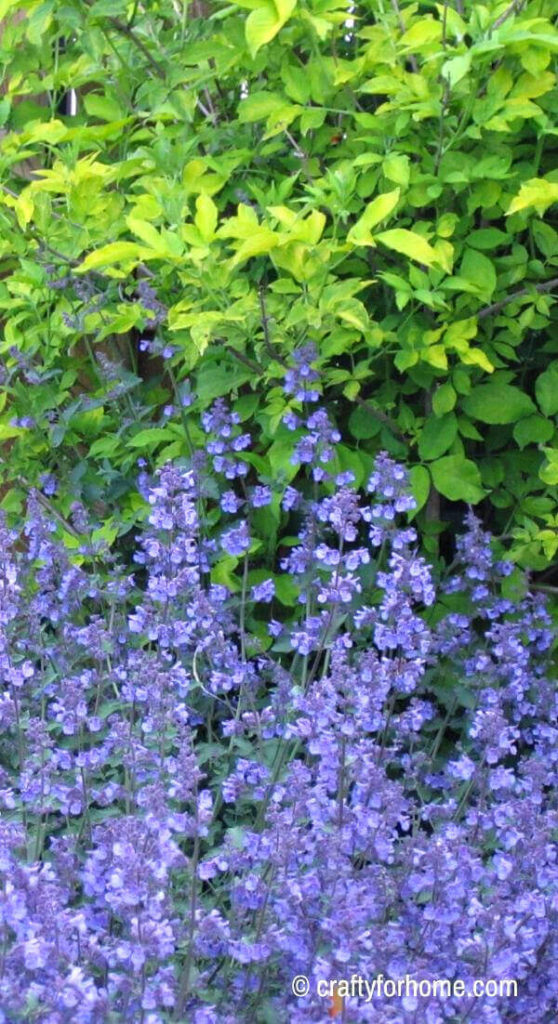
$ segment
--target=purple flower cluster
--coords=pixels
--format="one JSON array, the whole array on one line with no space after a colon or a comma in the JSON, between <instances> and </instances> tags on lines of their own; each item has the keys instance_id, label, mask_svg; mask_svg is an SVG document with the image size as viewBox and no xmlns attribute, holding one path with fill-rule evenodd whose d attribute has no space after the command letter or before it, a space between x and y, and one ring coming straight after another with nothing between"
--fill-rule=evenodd
<instances>
[{"instance_id":1,"label":"purple flower cluster","mask_svg":"<svg viewBox=\"0 0 558 1024\"><path fill-rule=\"evenodd\" d=\"M249 468L245 461L237 457L239 453L250 447L251 443L250 435L239 430L240 418L238 414L229 410L226 403L223 399L217 399L211 409L202 415L202 423L204 431L211 438L206 445L207 452L213 456L213 467L216 473L224 475L228 481L246 476Z\"/></svg>"},{"instance_id":2,"label":"purple flower cluster","mask_svg":"<svg viewBox=\"0 0 558 1024\"><path fill-rule=\"evenodd\" d=\"M550 672L553 635L546 605L537 596L510 597L508 564L495 560L489 537L471 512L458 543L458 567L441 585L419 551L417 535L404 518L414 506L404 469L383 452L364 491L357 488L352 473L335 471L336 428L322 409L290 422L297 475L282 497L284 524L297 534L286 555L250 576L252 518L273 499L268 481L256 479L243 455L251 440L222 400L202 416L214 472L211 514L236 517L211 541L200 512L201 470L169 464L141 484L147 512L131 572L106 552L66 549L34 493L22 533L0 526L0 1024L33 1021L43 1024L224 1024L324 1022L330 1005L317 994L317 980L348 977L515 978L517 997L346 999L344 1021L383 1024L541 1024L554 1019L558 999L557 694ZM299 354L284 388L297 402L318 399L312 351ZM290 981L299 973L312 980L309 996L293 996ZM236 584L223 571L232 557L242 559ZM289 616L276 597L287 589L295 601Z\"/></svg>"},{"instance_id":3,"label":"purple flower cluster","mask_svg":"<svg viewBox=\"0 0 558 1024\"><path fill-rule=\"evenodd\" d=\"M297 401L314 403L319 400L320 393L315 386L319 379L319 373L311 364L317 360L317 349L312 343L295 351L293 357L294 367L286 370L284 381L284 389L287 394L293 396Z\"/></svg>"}]
</instances>

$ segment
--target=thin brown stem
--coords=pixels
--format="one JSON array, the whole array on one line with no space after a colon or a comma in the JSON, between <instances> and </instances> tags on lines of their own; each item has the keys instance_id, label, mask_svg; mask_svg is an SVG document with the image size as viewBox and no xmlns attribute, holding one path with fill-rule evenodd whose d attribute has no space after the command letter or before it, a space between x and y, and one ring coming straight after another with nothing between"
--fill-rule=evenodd
<instances>
[{"instance_id":1,"label":"thin brown stem","mask_svg":"<svg viewBox=\"0 0 558 1024\"><path fill-rule=\"evenodd\" d=\"M394 11L397 17L400 30L403 34L405 31L405 27L404 23L399 6L398 0L391 0L391 4ZM412 53L409 57L409 61L414 73L418 73L418 66L416 58Z\"/></svg>"},{"instance_id":2,"label":"thin brown stem","mask_svg":"<svg viewBox=\"0 0 558 1024\"><path fill-rule=\"evenodd\" d=\"M133 29L115 17L109 17L108 20L114 29L128 38L144 56L159 78L165 79L166 75L165 71L161 64L152 56L147 48L141 40L136 34Z\"/></svg>"},{"instance_id":3,"label":"thin brown stem","mask_svg":"<svg viewBox=\"0 0 558 1024\"><path fill-rule=\"evenodd\" d=\"M264 339L266 350L272 359L280 363L281 365L286 366L286 362L283 358L277 351L271 340L269 328L269 318L267 312L264 287L263 285L258 288L258 293L261 312L262 323Z\"/></svg>"},{"instance_id":4,"label":"thin brown stem","mask_svg":"<svg viewBox=\"0 0 558 1024\"><path fill-rule=\"evenodd\" d=\"M478 319L482 319L488 316L498 312L508 304L518 299L529 296L533 290L538 293L543 293L558 287L558 278L554 278L550 280L537 285L532 285L517 292L510 294L503 299L499 301L481 309L476 315Z\"/></svg>"},{"instance_id":5,"label":"thin brown stem","mask_svg":"<svg viewBox=\"0 0 558 1024\"><path fill-rule=\"evenodd\" d=\"M377 408L364 399L357 396L354 399L355 403L366 410L372 416L390 429L393 434L402 441L406 442L405 436L400 430L396 422L387 414L382 410Z\"/></svg>"},{"instance_id":6,"label":"thin brown stem","mask_svg":"<svg viewBox=\"0 0 558 1024\"><path fill-rule=\"evenodd\" d=\"M491 32L497 29L510 17L515 13L519 13L524 5L523 0L512 0L512 2L495 21L490 28L490 32Z\"/></svg>"}]
</instances>

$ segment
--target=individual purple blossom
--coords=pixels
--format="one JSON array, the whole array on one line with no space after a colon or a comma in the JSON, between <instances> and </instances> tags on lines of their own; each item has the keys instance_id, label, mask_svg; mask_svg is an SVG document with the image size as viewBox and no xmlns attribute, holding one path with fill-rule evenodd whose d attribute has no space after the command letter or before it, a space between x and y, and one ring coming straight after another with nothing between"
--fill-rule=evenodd
<instances>
[{"instance_id":1,"label":"individual purple blossom","mask_svg":"<svg viewBox=\"0 0 558 1024\"><path fill-rule=\"evenodd\" d=\"M252 587L251 592L251 599L256 602L261 603L267 603L271 601L275 594L275 585L274 580L268 579L263 581L263 582Z\"/></svg>"},{"instance_id":2,"label":"individual purple blossom","mask_svg":"<svg viewBox=\"0 0 558 1024\"><path fill-rule=\"evenodd\" d=\"M234 412L230 412L223 398L221 398L216 400L210 410L202 414L202 421L203 427L206 433L210 433L222 438L230 438L233 433L234 427L240 423L240 418L238 414Z\"/></svg>"},{"instance_id":3,"label":"individual purple blossom","mask_svg":"<svg viewBox=\"0 0 558 1024\"><path fill-rule=\"evenodd\" d=\"M150 313L150 323L158 326L165 321L167 314L167 309L160 301L154 288L145 280L140 280L137 285L137 293L142 306Z\"/></svg>"},{"instance_id":4,"label":"individual purple blossom","mask_svg":"<svg viewBox=\"0 0 558 1024\"><path fill-rule=\"evenodd\" d=\"M310 344L292 352L292 358L295 364L294 368L288 369L285 374L283 388L288 395L293 395L296 400L302 402L315 402L319 400L320 393L313 385L319 381L319 373L310 365L317 359L317 351L314 345Z\"/></svg>"},{"instance_id":5,"label":"individual purple blossom","mask_svg":"<svg viewBox=\"0 0 558 1024\"><path fill-rule=\"evenodd\" d=\"M289 511L299 508L302 502L302 497L295 487L287 486L282 499L281 504L284 511Z\"/></svg>"},{"instance_id":6,"label":"individual purple blossom","mask_svg":"<svg viewBox=\"0 0 558 1024\"><path fill-rule=\"evenodd\" d=\"M283 415L283 422L289 430L293 431L299 428L303 422L298 415L291 411L289 411Z\"/></svg>"},{"instance_id":7,"label":"individual purple blossom","mask_svg":"<svg viewBox=\"0 0 558 1024\"><path fill-rule=\"evenodd\" d=\"M232 489L221 494L220 503L222 510L230 514L235 514L241 508L244 503L243 499L239 498Z\"/></svg>"},{"instance_id":8,"label":"individual purple blossom","mask_svg":"<svg viewBox=\"0 0 558 1024\"><path fill-rule=\"evenodd\" d=\"M56 478L51 473L42 473L39 479L40 487L47 496L51 497L57 492L58 486Z\"/></svg>"},{"instance_id":9,"label":"individual purple blossom","mask_svg":"<svg viewBox=\"0 0 558 1024\"><path fill-rule=\"evenodd\" d=\"M27 416L23 416L21 417L15 417L10 420L10 425L14 427L20 428L29 429L35 426L35 421L33 417Z\"/></svg>"},{"instance_id":10,"label":"individual purple blossom","mask_svg":"<svg viewBox=\"0 0 558 1024\"><path fill-rule=\"evenodd\" d=\"M222 787L223 797L226 803L235 803L241 796L250 795L252 799L262 800L266 791L266 784L270 776L269 768L256 762L241 758L237 763L235 770L224 782Z\"/></svg>"},{"instance_id":11,"label":"individual purple blossom","mask_svg":"<svg viewBox=\"0 0 558 1024\"><path fill-rule=\"evenodd\" d=\"M272 499L272 493L270 487L259 485L251 492L250 500L252 507L257 508L263 507L270 504Z\"/></svg>"},{"instance_id":12,"label":"individual purple blossom","mask_svg":"<svg viewBox=\"0 0 558 1024\"><path fill-rule=\"evenodd\" d=\"M247 523L244 519L240 524L236 527L224 532L221 537L221 546L230 556L240 556L246 553L250 546L250 536Z\"/></svg>"}]
</instances>

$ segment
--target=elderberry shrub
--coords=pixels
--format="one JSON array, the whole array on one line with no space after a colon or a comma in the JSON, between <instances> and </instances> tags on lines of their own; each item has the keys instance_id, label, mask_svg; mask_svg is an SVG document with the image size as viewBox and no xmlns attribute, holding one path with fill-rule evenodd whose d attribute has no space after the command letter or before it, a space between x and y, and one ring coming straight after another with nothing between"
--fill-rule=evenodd
<instances>
[{"instance_id":1,"label":"elderberry shrub","mask_svg":"<svg viewBox=\"0 0 558 1024\"><path fill-rule=\"evenodd\" d=\"M201 417L207 444L188 466L168 465L138 483L149 508L132 571L90 540L83 509L75 509L74 524L84 543L77 550L65 548L37 493L32 493L22 533L0 526L0 802L0 1023L35 1021L44 1024L323 1022L328 1002L316 994L318 979L410 975L417 980L517 978L516 997L347 999L343 1019L381 1024L537 1024L554 1019L558 989L556 760L558 756L551 622L541 596L513 591L510 563L494 560L490 538L470 512L449 579L435 580L406 516L414 507L404 468L380 454L364 492L350 473L331 470L340 434L320 403L311 352L303 350L284 384L301 409L287 414L287 426L297 433L293 459L300 472L281 495L283 514L296 524L296 540L257 582L249 584L252 516L273 501L274 485L256 478L247 456L252 440L222 399ZM241 565L237 589L212 580L212 569L224 552ZM206 529L212 502L230 517L217 537ZM296 595L295 613L288 618L275 590L287 584ZM290 981L299 973L311 979L309 996L295 998Z\"/></svg>"}]
</instances>

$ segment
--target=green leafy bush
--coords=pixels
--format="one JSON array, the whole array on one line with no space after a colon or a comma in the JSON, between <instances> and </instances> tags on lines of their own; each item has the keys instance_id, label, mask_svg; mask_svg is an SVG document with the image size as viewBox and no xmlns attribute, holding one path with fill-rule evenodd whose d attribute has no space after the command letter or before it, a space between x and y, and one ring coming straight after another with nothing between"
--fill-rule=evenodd
<instances>
[{"instance_id":1,"label":"green leafy bush","mask_svg":"<svg viewBox=\"0 0 558 1024\"><path fill-rule=\"evenodd\" d=\"M131 485L139 455L153 465L189 452L189 388L202 408L221 394L236 395L239 414L258 423L261 469L289 478L292 437L281 423L288 404L278 388L288 353L309 341L316 344L329 407L354 440L339 457L362 480L380 447L410 464L424 543L434 552L456 502L477 504L491 530L513 538L513 554L523 564L543 569L558 549L557 481L558 337L556 322L558 235L551 216L557 197L554 60L558 45L550 4L540 0L523 3L341 3L334 0L248 0L201 9L165 0L155 4L23 2L24 19L9 21L16 4L0 4L7 21L1 42L6 92L0 103L4 135L0 144L3 353L6 381L0 436L6 443L7 508L20 507L19 480L33 481L45 470L62 467L68 484L60 508L78 497L99 501L107 538L128 529L139 513ZM77 89L77 115L60 113L61 96Z\"/></svg>"}]
</instances>

